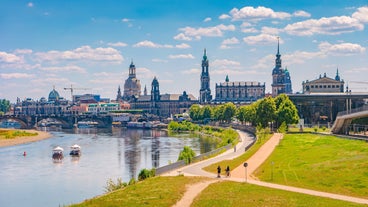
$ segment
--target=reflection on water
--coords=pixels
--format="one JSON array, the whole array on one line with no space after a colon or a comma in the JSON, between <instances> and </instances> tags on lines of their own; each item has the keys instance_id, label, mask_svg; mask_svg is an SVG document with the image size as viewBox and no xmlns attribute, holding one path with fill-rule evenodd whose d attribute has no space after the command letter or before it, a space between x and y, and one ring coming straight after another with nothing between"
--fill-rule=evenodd
<instances>
[{"instance_id":1,"label":"reflection on water","mask_svg":"<svg viewBox=\"0 0 368 207\"><path fill-rule=\"evenodd\" d=\"M209 142L194 138L181 137L181 138L168 137L166 131L150 130L122 129L123 128L102 129L85 128L87 129L75 129L67 131L61 131L51 132L53 137L42 141L15 146L0 148L0 182L1 186L0 195L0 206L45 206L49 207L76 203L103 193L108 179L122 178L126 183L132 178L137 178L140 169L158 167L176 161L180 151L185 145L189 146L198 154L211 150ZM52 161L52 149L57 146L64 148L64 158L56 162ZM82 151L82 156L78 157L69 156L69 148L75 144L81 145ZM24 151L27 155L23 156Z\"/></svg>"}]
</instances>

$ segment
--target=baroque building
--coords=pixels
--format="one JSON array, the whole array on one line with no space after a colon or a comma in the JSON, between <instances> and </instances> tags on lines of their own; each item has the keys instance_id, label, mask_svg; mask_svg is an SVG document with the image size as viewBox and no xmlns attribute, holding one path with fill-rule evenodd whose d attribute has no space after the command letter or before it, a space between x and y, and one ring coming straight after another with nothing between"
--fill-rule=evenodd
<instances>
[{"instance_id":1,"label":"baroque building","mask_svg":"<svg viewBox=\"0 0 368 207\"><path fill-rule=\"evenodd\" d=\"M151 93L149 96L147 93L147 89L145 89L145 94L138 97L134 97L130 102L131 106L131 109L140 109L147 113L148 113L162 117L169 117L172 115L185 113L189 112L189 109L193 104L198 103L197 99L193 95L185 93L185 91L181 94L160 94L159 83L155 76L151 85Z\"/></svg>"},{"instance_id":2,"label":"baroque building","mask_svg":"<svg viewBox=\"0 0 368 207\"><path fill-rule=\"evenodd\" d=\"M217 84L216 82L216 96L214 102L217 103L229 102L242 103L248 103L253 102L259 99L264 98L265 94L265 84L262 84L258 82L250 82L240 81L230 82L228 76L226 76L225 82Z\"/></svg>"},{"instance_id":3,"label":"baroque building","mask_svg":"<svg viewBox=\"0 0 368 207\"><path fill-rule=\"evenodd\" d=\"M277 52L275 62L275 66L272 72L272 85L271 83L272 89L272 96L274 97L278 95L283 93L288 94L292 94L292 87L291 80L289 72L287 68L283 69L282 64L281 55L279 51L279 38L278 41Z\"/></svg>"},{"instance_id":4,"label":"baroque building","mask_svg":"<svg viewBox=\"0 0 368 207\"><path fill-rule=\"evenodd\" d=\"M322 75L317 79L310 81L307 80L302 83L303 90L302 92L303 94L318 93L343 93L344 91L344 81L340 79L339 73L337 68L335 79L327 77L326 73L325 72L322 78Z\"/></svg>"},{"instance_id":5,"label":"baroque building","mask_svg":"<svg viewBox=\"0 0 368 207\"><path fill-rule=\"evenodd\" d=\"M136 77L136 70L135 66L132 61L129 68L129 75L128 79L126 79L124 86L123 100L127 100L128 101L132 99L132 97L136 97L140 96L141 92L141 88L140 79L139 81Z\"/></svg>"},{"instance_id":6,"label":"baroque building","mask_svg":"<svg viewBox=\"0 0 368 207\"><path fill-rule=\"evenodd\" d=\"M200 104L204 104L209 103L212 99L212 97L210 87L209 65L209 64L206 53L206 49L204 49L204 53L202 61L202 66L201 64L202 70L200 78L200 93L199 102Z\"/></svg>"}]
</instances>

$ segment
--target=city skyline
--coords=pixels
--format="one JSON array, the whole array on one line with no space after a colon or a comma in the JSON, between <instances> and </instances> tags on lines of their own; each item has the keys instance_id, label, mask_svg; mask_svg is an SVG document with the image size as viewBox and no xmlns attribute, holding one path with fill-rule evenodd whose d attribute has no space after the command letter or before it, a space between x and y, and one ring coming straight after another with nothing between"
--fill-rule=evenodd
<instances>
[{"instance_id":1,"label":"city skyline","mask_svg":"<svg viewBox=\"0 0 368 207\"><path fill-rule=\"evenodd\" d=\"M257 81L266 84L266 92L271 93L272 76L277 50L277 37L280 37L280 51L283 68L287 67L290 73L294 93L302 91L302 81L313 80L326 73L328 77L335 77L337 67L340 75L353 91L368 91L368 84L357 83L367 81L363 74L368 72L367 46L368 2L361 0L352 2L346 1L286 1L280 2L260 1L244 2L219 0L187 1L169 0L115 1L3 1L0 10L0 27L2 31L0 37L0 97L15 102L17 97L39 99L47 96L54 86L61 96L70 100L70 90L63 90L71 85L77 88L91 88L90 90L74 91L74 94L94 93L115 100L119 84L122 89L128 76L129 66L132 60L136 67L137 78L141 81L142 93L145 85L149 89L155 75L160 83L160 92L181 94L183 90L199 99L201 64L204 49L206 49L209 62L210 86L213 97L216 83L224 82L226 75L233 81Z\"/></svg>"}]
</instances>

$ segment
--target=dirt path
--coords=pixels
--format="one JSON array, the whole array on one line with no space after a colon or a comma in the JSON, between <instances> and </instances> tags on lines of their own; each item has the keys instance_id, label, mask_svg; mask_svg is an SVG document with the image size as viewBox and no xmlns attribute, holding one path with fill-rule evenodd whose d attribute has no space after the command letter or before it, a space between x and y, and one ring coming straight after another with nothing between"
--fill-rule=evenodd
<instances>
[{"instance_id":1,"label":"dirt path","mask_svg":"<svg viewBox=\"0 0 368 207\"><path fill-rule=\"evenodd\" d=\"M216 180L214 179L208 181L202 182L187 186L187 189L181 200L180 200L172 207L190 207L191 204L196 196L209 185L216 182L220 182L220 180Z\"/></svg>"}]
</instances>

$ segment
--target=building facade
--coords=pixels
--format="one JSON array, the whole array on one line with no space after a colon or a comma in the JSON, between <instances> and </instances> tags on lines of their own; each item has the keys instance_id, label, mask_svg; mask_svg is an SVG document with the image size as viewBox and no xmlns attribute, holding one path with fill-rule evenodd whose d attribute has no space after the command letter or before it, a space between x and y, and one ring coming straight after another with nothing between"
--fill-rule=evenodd
<instances>
[{"instance_id":1,"label":"building facade","mask_svg":"<svg viewBox=\"0 0 368 207\"><path fill-rule=\"evenodd\" d=\"M225 82L217 84L216 82L216 96L214 100L215 103L223 103L227 102L242 103L250 103L262 98L264 98L265 94L265 84L261 84L260 82L246 82L244 81L230 82L228 76L226 76Z\"/></svg>"},{"instance_id":2,"label":"building facade","mask_svg":"<svg viewBox=\"0 0 368 207\"><path fill-rule=\"evenodd\" d=\"M206 53L206 49L204 49L204 53L201 66L202 68L202 70L200 78L200 90L199 103L201 104L205 104L211 102L212 98L210 87L209 65L209 61L208 61Z\"/></svg>"},{"instance_id":3,"label":"building facade","mask_svg":"<svg viewBox=\"0 0 368 207\"><path fill-rule=\"evenodd\" d=\"M279 51L279 41L278 39L278 44L276 57L275 62L275 66L272 72L272 85L271 83L272 89L272 96L274 97L278 95L283 93L288 94L292 94L292 85L290 75L288 70L282 68L282 64L281 55Z\"/></svg>"},{"instance_id":4,"label":"building facade","mask_svg":"<svg viewBox=\"0 0 368 207\"><path fill-rule=\"evenodd\" d=\"M128 79L126 79L124 86L123 100L129 101L130 100L134 97L136 97L140 96L141 92L141 88L140 79L139 81L136 77L136 70L135 66L132 61L129 67L129 75Z\"/></svg>"},{"instance_id":5,"label":"building facade","mask_svg":"<svg viewBox=\"0 0 368 207\"><path fill-rule=\"evenodd\" d=\"M151 89L151 94L149 95L146 94L135 98L131 100L130 105L131 103L131 109L140 109L147 113L155 115L162 117L169 117L172 115L185 113L189 112L189 108L194 104L198 102L194 96L190 94L187 94L184 90L183 94L160 94L159 83L156 77L152 80Z\"/></svg>"},{"instance_id":6,"label":"building facade","mask_svg":"<svg viewBox=\"0 0 368 207\"><path fill-rule=\"evenodd\" d=\"M304 94L319 93L340 93L344 92L344 81L340 79L339 73L337 68L335 79L334 77L334 79L327 77L325 72L323 77L321 76L317 79L310 81L307 80L302 82L303 89L302 93Z\"/></svg>"}]
</instances>

